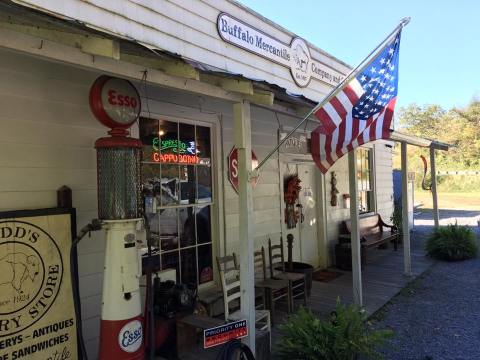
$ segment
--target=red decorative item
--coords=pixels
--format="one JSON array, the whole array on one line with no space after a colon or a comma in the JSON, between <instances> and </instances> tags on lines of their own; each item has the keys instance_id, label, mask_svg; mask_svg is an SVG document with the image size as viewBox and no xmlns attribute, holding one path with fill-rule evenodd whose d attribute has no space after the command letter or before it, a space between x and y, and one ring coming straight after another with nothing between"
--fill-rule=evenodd
<instances>
[{"instance_id":1,"label":"red decorative item","mask_svg":"<svg viewBox=\"0 0 480 360\"><path fill-rule=\"evenodd\" d=\"M234 146L228 156L228 178L234 190L238 193L238 151ZM252 171L258 166L258 160L253 150L251 154L252 158ZM251 180L252 187L255 187L259 179L258 177Z\"/></svg>"},{"instance_id":2,"label":"red decorative item","mask_svg":"<svg viewBox=\"0 0 480 360\"><path fill-rule=\"evenodd\" d=\"M301 181L297 175L293 175L286 179L286 184L284 190L284 199L286 204L285 215L285 220L288 229L295 228L299 220L300 216L299 212L295 210L295 204L297 203L301 189L300 185Z\"/></svg>"}]
</instances>

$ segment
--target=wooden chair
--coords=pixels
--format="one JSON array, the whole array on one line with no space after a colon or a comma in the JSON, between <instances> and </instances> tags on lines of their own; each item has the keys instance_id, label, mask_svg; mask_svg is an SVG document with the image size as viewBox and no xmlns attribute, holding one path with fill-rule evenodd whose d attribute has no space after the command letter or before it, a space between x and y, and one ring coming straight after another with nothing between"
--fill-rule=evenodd
<instances>
[{"instance_id":1,"label":"wooden chair","mask_svg":"<svg viewBox=\"0 0 480 360\"><path fill-rule=\"evenodd\" d=\"M221 282L223 292L225 321L232 321L241 320L242 317L239 310L232 312L230 306L232 302L240 301L241 294L240 285L240 268L236 259L235 252L231 256L217 257L217 261ZM270 310L259 310L255 309L255 319L256 327L262 330L267 330L271 333L271 325Z\"/></svg>"},{"instance_id":2,"label":"wooden chair","mask_svg":"<svg viewBox=\"0 0 480 360\"><path fill-rule=\"evenodd\" d=\"M261 250L254 253L255 287L263 290L265 294L265 298L267 301L268 308L271 312L271 321L273 326L275 315L274 317L275 303L284 298L285 298L287 305L287 312L290 313L291 311L290 295L289 290L289 280L280 280L267 277L266 263L265 258L265 251L263 245Z\"/></svg>"},{"instance_id":3,"label":"wooden chair","mask_svg":"<svg viewBox=\"0 0 480 360\"><path fill-rule=\"evenodd\" d=\"M269 237L269 253L270 273L270 277L274 279L288 280L289 284L290 302L293 310L294 300L296 298L303 298L305 307L307 304L307 289L305 275L301 273L286 272L285 269L284 250L282 237L280 237L280 244L276 245L271 245L271 240Z\"/></svg>"}]
</instances>

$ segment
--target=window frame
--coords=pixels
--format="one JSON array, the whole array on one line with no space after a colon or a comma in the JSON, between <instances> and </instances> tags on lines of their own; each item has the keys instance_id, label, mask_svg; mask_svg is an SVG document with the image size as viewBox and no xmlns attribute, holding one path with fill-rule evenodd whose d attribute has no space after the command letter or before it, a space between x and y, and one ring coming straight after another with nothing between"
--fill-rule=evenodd
<instances>
[{"instance_id":1,"label":"window frame","mask_svg":"<svg viewBox=\"0 0 480 360\"><path fill-rule=\"evenodd\" d=\"M211 194L210 201L199 201L197 169L198 166L207 166L202 164L192 164L170 163L168 165L177 165L180 173L182 165L195 167L195 180L196 186L195 203L191 204L181 204L181 184L179 189L180 196L179 203L175 204L163 205L159 204L157 208L156 216L160 216L160 210L174 209L201 208L209 206L210 238L209 242L202 243L198 242L196 237L195 244L182 246L180 238L181 234L180 214L177 210L178 247L174 249L163 250L160 242L158 254L159 260L160 271L170 269L162 267L162 256L170 254L178 254L178 264L175 268L177 272L177 279L182 283L182 251L194 248L196 249L196 285L199 290L212 286L216 280L216 268L215 255L217 251L219 238L218 199L216 172L218 167L216 152L218 139L216 125L214 121L195 120L182 118L171 116L164 116L157 114L146 114L142 113L138 123L138 130L140 138L140 123L142 119L173 122L177 124L177 140L180 140L180 125L183 124L195 126L195 142L197 137L197 126L200 126L209 128L210 142L210 178ZM203 246L210 246L212 267L212 279L204 283L200 283L199 263L199 248ZM162 166L160 162L156 162L152 160L146 161L141 160L141 167L145 164ZM195 236L197 236L197 219L195 214Z\"/></svg>"},{"instance_id":2,"label":"window frame","mask_svg":"<svg viewBox=\"0 0 480 360\"><path fill-rule=\"evenodd\" d=\"M357 194L359 205L363 204L360 194L362 192L366 193L365 199L366 199L367 211L361 211L359 207L359 215L362 215L376 212L376 190L375 171L374 147L369 147L363 146L358 148L357 149L357 172L358 192ZM362 180L364 166L366 163L368 160L368 186L364 186L364 180ZM361 165L359 170L358 166L359 161ZM363 153L367 156L362 156Z\"/></svg>"}]
</instances>

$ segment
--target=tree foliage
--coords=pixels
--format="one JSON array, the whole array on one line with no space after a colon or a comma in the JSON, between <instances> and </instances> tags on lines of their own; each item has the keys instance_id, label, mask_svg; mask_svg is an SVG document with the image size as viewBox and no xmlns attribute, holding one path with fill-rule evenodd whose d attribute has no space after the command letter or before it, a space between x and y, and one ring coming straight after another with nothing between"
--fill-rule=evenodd
<instances>
[{"instance_id":1,"label":"tree foliage","mask_svg":"<svg viewBox=\"0 0 480 360\"><path fill-rule=\"evenodd\" d=\"M447 111L438 105L428 105L420 106L416 104L412 104L404 108L400 108L397 118L401 131L414 135L447 143L454 146L447 152L437 152L437 170L480 169L480 99L474 99L464 108L454 108ZM424 149L415 148L410 151L410 155L428 155L428 152Z\"/></svg>"}]
</instances>

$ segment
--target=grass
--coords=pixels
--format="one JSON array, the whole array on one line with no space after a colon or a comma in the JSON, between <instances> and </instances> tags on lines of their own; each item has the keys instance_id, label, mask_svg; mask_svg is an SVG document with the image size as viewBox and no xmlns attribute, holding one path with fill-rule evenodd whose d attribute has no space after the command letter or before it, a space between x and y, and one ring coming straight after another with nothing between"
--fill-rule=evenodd
<instances>
[{"instance_id":1,"label":"grass","mask_svg":"<svg viewBox=\"0 0 480 360\"><path fill-rule=\"evenodd\" d=\"M438 192L439 209L470 210L476 210L480 211L480 191L475 192ZM415 189L414 194L414 200L415 204L422 204L419 208L428 209L432 209L433 207L431 192L419 189Z\"/></svg>"}]
</instances>

